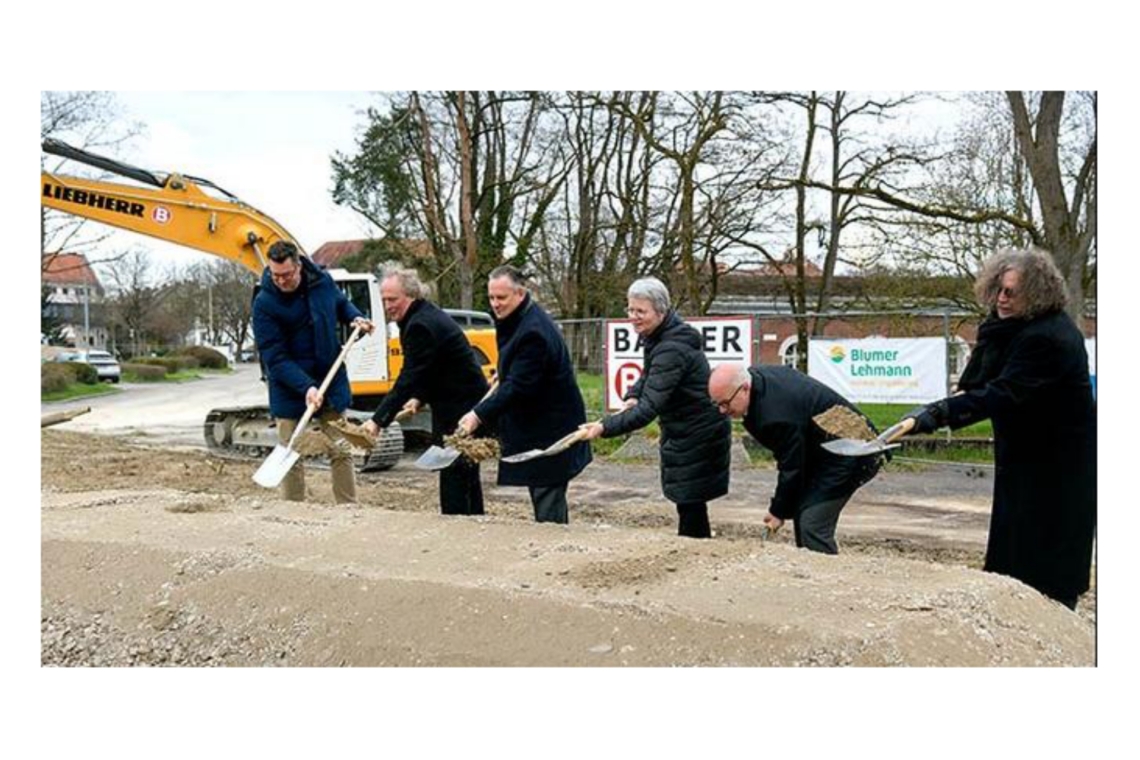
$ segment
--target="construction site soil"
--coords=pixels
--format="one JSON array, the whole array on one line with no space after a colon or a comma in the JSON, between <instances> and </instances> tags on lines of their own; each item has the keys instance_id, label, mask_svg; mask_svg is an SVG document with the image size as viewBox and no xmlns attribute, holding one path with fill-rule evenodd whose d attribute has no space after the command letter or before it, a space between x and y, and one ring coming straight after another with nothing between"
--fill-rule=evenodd
<instances>
[{"instance_id":1,"label":"construction site soil","mask_svg":"<svg viewBox=\"0 0 1140 760\"><path fill-rule=\"evenodd\" d=\"M41 655L44 665L118 666L122 665L357 666L380 665L712 666L877 665L963 666L1095 664L1095 587L1073 613L1014 580L980 571L988 513L984 485L952 506L918 494L905 472L860 492L841 518L839 557L796 550L786 530L765 542L759 522L774 473L759 467L734 470L734 493L710 506L715 538L701 541L676 537L674 508L660 497L655 465L597 461L570 487L571 526L534 524L525 490L494 487L494 465L483 464L488 515L476 517L439 516L436 478L403 462L396 469L359 478L358 504L334 506L327 471L309 471L310 501L286 502L251 481L258 462L223 461L190 447L147 445L126 438L49 428L41 434L42 588Z\"/></svg>"}]
</instances>

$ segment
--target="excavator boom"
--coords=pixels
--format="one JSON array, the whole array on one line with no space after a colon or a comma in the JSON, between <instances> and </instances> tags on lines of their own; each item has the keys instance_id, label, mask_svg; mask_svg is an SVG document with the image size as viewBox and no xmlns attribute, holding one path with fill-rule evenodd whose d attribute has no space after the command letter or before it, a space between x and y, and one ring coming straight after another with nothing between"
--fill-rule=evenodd
<instances>
[{"instance_id":1,"label":"excavator boom","mask_svg":"<svg viewBox=\"0 0 1140 760\"><path fill-rule=\"evenodd\" d=\"M288 240L303 250L295 238L273 219L206 180L175 174L161 175L84 151L54 140L44 140L43 152L84 163L139 182L143 187L41 171L41 202L44 206L166 241L180 244L239 263L259 277L265 265L264 252L277 240ZM223 197L213 196L206 190L212 190Z\"/></svg>"}]
</instances>

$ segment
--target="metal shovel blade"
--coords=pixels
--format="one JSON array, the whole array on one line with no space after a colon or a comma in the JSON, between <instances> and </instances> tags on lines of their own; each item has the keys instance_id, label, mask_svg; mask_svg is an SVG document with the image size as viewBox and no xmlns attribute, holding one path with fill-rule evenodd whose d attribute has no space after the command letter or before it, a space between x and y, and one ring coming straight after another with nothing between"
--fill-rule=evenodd
<instances>
[{"instance_id":1,"label":"metal shovel blade","mask_svg":"<svg viewBox=\"0 0 1140 760\"><path fill-rule=\"evenodd\" d=\"M544 449L534 449L501 458L500 462L513 463L525 462L536 458L555 455L567 450L576 443L584 439L584 432L579 430L571 433L548 447Z\"/></svg>"},{"instance_id":2,"label":"metal shovel blade","mask_svg":"<svg viewBox=\"0 0 1140 760\"><path fill-rule=\"evenodd\" d=\"M891 442L907 434L913 427L916 421L912 418L906 418L887 429L877 437L869 441L847 438L826 442L821 444L824 449L832 453L845 456L865 456L879 453L898 447Z\"/></svg>"},{"instance_id":3,"label":"metal shovel blade","mask_svg":"<svg viewBox=\"0 0 1140 760\"><path fill-rule=\"evenodd\" d=\"M832 453L844 456L863 456L875 454L886 451L890 449L897 448L900 444L888 444L878 439L867 441L855 439L838 439L821 444L823 448Z\"/></svg>"},{"instance_id":4,"label":"metal shovel blade","mask_svg":"<svg viewBox=\"0 0 1140 760\"><path fill-rule=\"evenodd\" d=\"M527 451L504 457L499 461L506 463L519 463L528 461L546 455L546 449L532 449Z\"/></svg>"},{"instance_id":5,"label":"metal shovel blade","mask_svg":"<svg viewBox=\"0 0 1140 760\"><path fill-rule=\"evenodd\" d=\"M451 447L445 448L433 445L424 452L414 464L417 468L428 470L438 470L443 469L449 466L460 456L460 452L456 449Z\"/></svg>"},{"instance_id":6,"label":"metal shovel blade","mask_svg":"<svg viewBox=\"0 0 1140 760\"><path fill-rule=\"evenodd\" d=\"M288 447L277 445L254 474L253 479L259 485L266 488L274 488L280 483L299 458L299 453Z\"/></svg>"}]
</instances>

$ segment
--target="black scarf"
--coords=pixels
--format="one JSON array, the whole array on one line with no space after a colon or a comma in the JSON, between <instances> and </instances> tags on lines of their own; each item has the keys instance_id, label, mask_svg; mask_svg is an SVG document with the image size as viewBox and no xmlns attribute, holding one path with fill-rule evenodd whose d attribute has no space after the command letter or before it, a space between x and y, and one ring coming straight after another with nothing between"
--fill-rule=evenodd
<instances>
[{"instance_id":1,"label":"black scarf","mask_svg":"<svg viewBox=\"0 0 1140 760\"><path fill-rule=\"evenodd\" d=\"M977 342L961 375L958 384L959 390L971 390L983 387L1000 374L1004 366L1010 343L1032 320L1012 317L1004 319L999 318L996 312L992 312L978 328Z\"/></svg>"}]
</instances>

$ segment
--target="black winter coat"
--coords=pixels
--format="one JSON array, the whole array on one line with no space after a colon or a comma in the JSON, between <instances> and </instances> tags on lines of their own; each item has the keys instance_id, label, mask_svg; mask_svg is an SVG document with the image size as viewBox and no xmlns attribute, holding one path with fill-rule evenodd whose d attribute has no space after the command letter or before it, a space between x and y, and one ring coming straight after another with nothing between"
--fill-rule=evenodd
<instances>
[{"instance_id":1,"label":"black winter coat","mask_svg":"<svg viewBox=\"0 0 1140 760\"><path fill-rule=\"evenodd\" d=\"M477 404L489 387L474 352L457 322L433 303L418 298L411 303L402 320L398 322L403 365L395 384L373 415L373 420L382 427L390 424L404 404L413 397L431 406L433 442L440 444L443 436L453 433L460 418Z\"/></svg>"},{"instance_id":2,"label":"black winter coat","mask_svg":"<svg viewBox=\"0 0 1140 760\"><path fill-rule=\"evenodd\" d=\"M255 339L267 377L271 412L275 417L298 419L306 412L305 395L309 387L319 387L342 349L337 330L338 323L347 325L362 314L346 297L329 275L306 257L299 257L304 272L301 286L291 294L278 289L267 268L263 273L259 289L253 303L253 324ZM324 407L343 412L350 404L352 397L346 369L342 364L325 393Z\"/></svg>"},{"instance_id":3,"label":"black winter coat","mask_svg":"<svg viewBox=\"0 0 1140 760\"><path fill-rule=\"evenodd\" d=\"M527 295L522 303L502 321L496 320L496 341L499 352L497 379L499 384L494 393L474 409L483 425L497 428L504 457L537 448L545 448L577 429L586 420L584 403L576 382L573 365L560 332L551 318ZM592 458L590 444L582 442L559 454L514 464L499 462L498 485L552 486L566 483L582 471Z\"/></svg>"},{"instance_id":4,"label":"black winter coat","mask_svg":"<svg viewBox=\"0 0 1140 760\"><path fill-rule=\"evenodd\" d=\"M963 375L963 393L947 400L950 427L959 428L986 418L993 420L996 473L985 569L1014 577L1054 598L1073 599L1088 589L1096 515L1096 415L1083 337L1067 313L1055 312L1010 324L1014 331L983 346L983 336L996 326L994 315L979 329L979 342ZM984 363L994 367L980 375L975 370Z\"/></svg>"},{"instance_id":5,"label":"black winter coat","mask_svg":"<svg viewBox=\"0 0 1140 760\"><path fill-rule=\"evenodd\" d=\"M821 444L834 438L818 427L811 418L837 405L858 411L851 403L825 384L790 367L770 365L754 365L749 369L752 379L749 407L743 422L746 429L759 443L773 452L779 471L776 489L770 503L769 512L780 519L794 519L802 508L825 501L848 496L877 473L882 461L880 457L852 457L835 455L823 449Z\"/></svg>"},{"instance_id":6,"label":"black winter coat","mask_svg":"<svg viewBox=\"0 0 1140 760\"><path fill-rule=\"evenodd\" d=\"M645 338L643 375L626 395L626 399L637 398L637 405L603 420L604 436L611 437L625 434L644 427L656 418L660 419L661 436L659 441L662 489L666 498L676 503L703 502L725 495L728 490L730 466L731 422L727 416L720 414L708 394L709 364L703 352L700 334L671 311L655 331Z\"/></svg>"}]
</instances>

